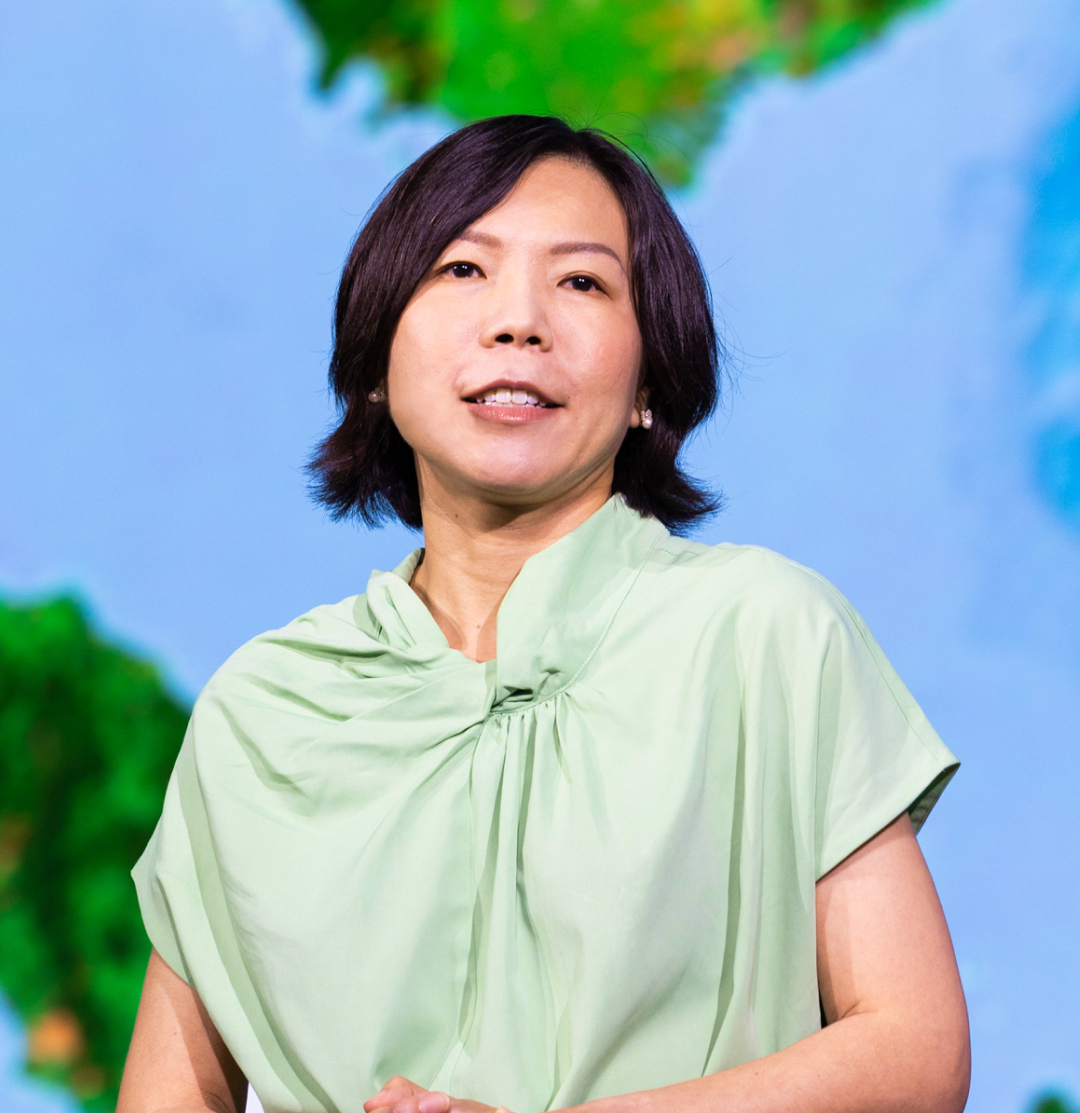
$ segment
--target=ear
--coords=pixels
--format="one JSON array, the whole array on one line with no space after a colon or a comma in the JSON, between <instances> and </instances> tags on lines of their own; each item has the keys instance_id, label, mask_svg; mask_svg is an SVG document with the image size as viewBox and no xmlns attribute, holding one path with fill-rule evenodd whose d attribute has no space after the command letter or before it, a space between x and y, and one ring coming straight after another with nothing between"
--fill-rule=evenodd
<instances>
[{"instance_id":1,"label":"ear","mask_svg":"<svg viewBox=\"0 0 1080 1113\"><path fill-rule=\"evenodd\" d=\"M641 427L641 416L643 411L648 407L649 391L648 387L640 387L636 396L634 408L631 414L629 428L633 429Z\"/></svg>"}]
</instances>

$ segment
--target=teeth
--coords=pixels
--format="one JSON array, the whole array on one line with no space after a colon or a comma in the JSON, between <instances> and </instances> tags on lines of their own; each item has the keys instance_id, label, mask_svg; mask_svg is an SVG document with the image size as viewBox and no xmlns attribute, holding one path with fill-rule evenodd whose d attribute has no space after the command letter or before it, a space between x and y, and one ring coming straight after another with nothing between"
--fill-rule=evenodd
<instances>
[{"instance_id":1,"label":"teeth","mask_svg":"<svg viewBox=\"0 0 1080 1113\"><path fill-rule=\"evenodd\" d=\"M529 406L538 407L542 405L537 396L531 392L523 390L512 390L508 388L498 388L487 392L477 398L478 403L489 405Z\"/></svg>"}]
</instances>

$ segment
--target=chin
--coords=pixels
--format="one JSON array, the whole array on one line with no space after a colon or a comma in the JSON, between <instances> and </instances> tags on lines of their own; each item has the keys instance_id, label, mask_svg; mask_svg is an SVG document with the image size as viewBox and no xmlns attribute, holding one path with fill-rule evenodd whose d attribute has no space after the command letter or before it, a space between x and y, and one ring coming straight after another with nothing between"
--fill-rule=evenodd
<instances>
[{"instance_id":1,"label":"chin","mask_svg":"<svg viewBox=\"0 0 1080 1113\"><path fill-rule=\"evenodd\" d=\"M522 466L520 462L498 461L477 469L464 478L478 495L494 503L502 505L539 505L556 499L574 485L574 479L551 469L549 462L547 467Z\"/></svg>"},{"instance_id":2,"label":"chin","mask_svg":"<svg viewBox=\"0 0 1080 1113\"><path fill-rule=\"evenodd\" d=\"M506 506L541 505L557 498L566 489L566 485L522 477L516 480L503 474L497 478L485 479L477 479L476 488L481 495L493 503Z\"/></svg>"},{"instance_id":3,"label":"chin","mask_svg":"<svg viewBox=\"0 0 1080 1113\"><path fill-rule=\"evenodd\" d=\"M456 459L445 453L437 470L441 475L441 486L446 490L508 508L533 508L553 502L580 487L590 487L589 477L604 472L602 457L593 467L583 467L574 453L565 452L559 457L553 458L554 454L534 451L477 451L459 453Z\"/></svg>"},{"instance_id":4,"label":"chin","mask_svg":"<svg viewBox=\"0 0 1080 1113\"><path fill-rule=\"evenodd\" d=\"M491 496L542 500L564 489L574 481L565 475L567 461L552 458L554 454L550 451L536 450L536 446L514 445L504 444L496 445L471 446L473 451L463 452L454 463L458 475L470 485Z\"/></svg>"}]
</instances>

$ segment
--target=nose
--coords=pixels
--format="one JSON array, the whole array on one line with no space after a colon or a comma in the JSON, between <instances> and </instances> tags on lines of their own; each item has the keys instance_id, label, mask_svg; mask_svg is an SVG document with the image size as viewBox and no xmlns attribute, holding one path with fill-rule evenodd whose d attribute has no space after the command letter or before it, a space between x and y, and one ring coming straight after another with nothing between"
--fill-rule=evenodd
<instances>
[{"instance_id":1,"label":"nose","mask_svg":"<svg viewBox=\"0 0 1080 1113\"><path fill-rule=\"evenodd\" d=\"M492 284L492 295L487 318L482 331L481 342L484 347L503 346L517 348L536 348L543 352L551 349L553 337L540 290L535 289L529 277L504 275L498 282Z\"/></svg>"}]
</instances>

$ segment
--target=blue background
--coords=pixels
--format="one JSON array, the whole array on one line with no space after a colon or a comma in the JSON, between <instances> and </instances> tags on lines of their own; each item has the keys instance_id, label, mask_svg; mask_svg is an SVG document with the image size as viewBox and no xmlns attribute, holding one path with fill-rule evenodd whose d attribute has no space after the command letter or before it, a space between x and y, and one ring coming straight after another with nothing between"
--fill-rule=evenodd
<instances>
[{"instance_id":1,"label":"blue background","mask_svg":"<svg viewBox=\"0 0 1080 1113\"><path fill-rule=\"evenodd\" d=\"M975 1113L1018 1113L1035 1092L1052 1085L1080 1094L1080 460L1080 8L1071 0L950 0L901 21L878 44L811 82L766 81L744 95L693 186L675 199L702 252L741 372L729 405L691 449L693 466L727 490L730 508L701 536L768 545L820 570L852 599L943 736L965 763L921 837L951 923L973 1020ZM363 590L370 568L393 566L417 539L400 527L372 533L330 524L305 497L302 461L331 419L324 383L333 290L350 238L386 181L451 125L434 113L363 123L378 98L378 76L359 66L330 99L312 95L313 45L284 0L39 1L0 7L0 591L25 596L74 587L110 635L159 661L177 692L189 699L237 644L315 605ZM21 1034L6 1012L0 1015L0 1108L39 1113L66 1107L40 1087L17 1079Z\"/></svg>"}]
</instances>

